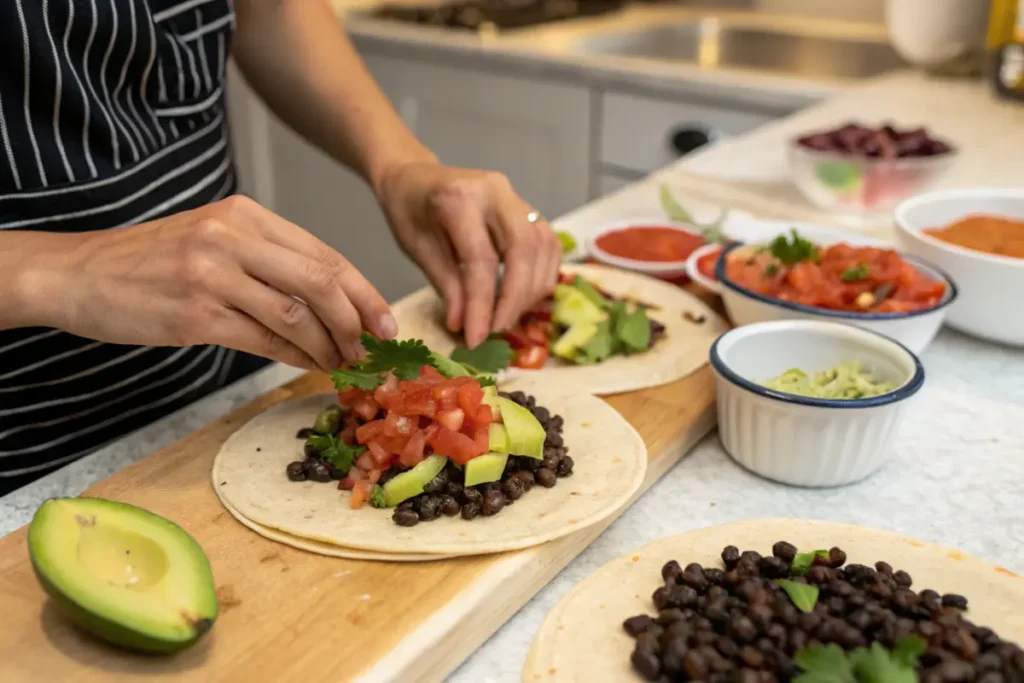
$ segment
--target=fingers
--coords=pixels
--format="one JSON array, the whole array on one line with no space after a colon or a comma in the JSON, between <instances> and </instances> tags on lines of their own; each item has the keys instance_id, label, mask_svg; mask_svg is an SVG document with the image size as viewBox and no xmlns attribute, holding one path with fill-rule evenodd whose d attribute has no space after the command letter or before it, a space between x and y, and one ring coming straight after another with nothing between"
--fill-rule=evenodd
<instances>
[{"instance_id":1,"label":"fingers","mask_svg":"<svg viewBox=\"0 0 1024 683\"><path fill-rule=\"evenodd\" d=\"M391 339L397 335L397 325L384 298L368 280L343 256L308 232L247 199L229 198L235 201L227 210L245 215L269 244L284 248L285 252L277 253L273 264L265 269L288 284L269 283L287 293L299 296L311 306L336 336L341 334L341 318L348 318L339 299L346 297L357 312L361 322L360 330L365 329L382 339ZM254 270L260 268L255 250L268 257L272 250L259 248L259 240L246 240L244 246L254 247L243 250Z\"/></svg>"},{"instance_id":2,"label":"fingers","mask_svg":"<svg viewBox=\"0 0 1024 683\"><path fill-rule=\"evenodd\" d=\"M339 367L343 358L336 342L320 320L305 303L257 281L240 271L227 273L223 281L224 286L223 297L226 303L235 308L302 351L307 356L313 359L322 370L329 370Z\"/></svg>"},{"instance_id":3,"label":"fingers","mask_svg":"<svg viewBox=\"0 0 1024 683\"><path fill-rule=\"evenodd\" d=\"M473 347L483 342L491 331L494 306L496 281L499 262L498 257L478 208L467 203L463 203L450 213L441 217L447 221L448 234L461 272L462 291L465 297L464 334L467 345Z\"/></svg>"},{"instance_id":4,"label":"fingers","mask_svg":"<svg viewBox=\"0 0 1024 683\"><path fill-rule=\"evenodd\" d=\"M462 330L465 301L458 263L450 244L444 235L438 235L437 239L422 239L416 247L417 260L430 282L446 303L446 325L452 333Z\"/></svg>"},{"instance_id":5,"label":"fingers","mask_svg":"<svg viewBox=\"0 0 1024 683\"><path fill-rule=\"evenodd\" d=\"M242 312L224 309L221 313L208 323L206 336L209 343L235 349L274 360L295 367L310 369L318 369L318 363L300 348L286 339Z\"/></svg>"}]
</instances>

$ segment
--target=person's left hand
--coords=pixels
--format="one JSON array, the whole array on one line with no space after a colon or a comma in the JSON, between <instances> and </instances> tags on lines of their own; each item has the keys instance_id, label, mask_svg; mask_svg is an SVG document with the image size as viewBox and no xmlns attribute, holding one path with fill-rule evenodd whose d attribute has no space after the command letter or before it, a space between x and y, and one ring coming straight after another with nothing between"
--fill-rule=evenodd
<instances>
[{"instance_id":1,"label":"person's left hand","mask_svg":"<svg viewBox=\"0 0 1024 683\"><path fill-rule=\"evenodd\" d=\"M464 329L465 342L471 347L484 341L490 332L511 328L521 315L555 290L562 253L560 243L548 223L538 215L532 223L529 218L533 210L513 189L507 178L499 173L457 168L426 162L401 165L382 177L376 192L400 246L420 267L447 303L447 325L452 332ZM503 260L505 267L503 284L495 306L498 266Z\"/></svg>"}]
</instances>

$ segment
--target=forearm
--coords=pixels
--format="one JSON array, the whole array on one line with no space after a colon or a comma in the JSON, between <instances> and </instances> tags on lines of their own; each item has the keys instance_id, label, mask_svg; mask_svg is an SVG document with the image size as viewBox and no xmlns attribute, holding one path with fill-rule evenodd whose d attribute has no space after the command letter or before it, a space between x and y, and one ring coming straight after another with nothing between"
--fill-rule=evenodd
<instances>
[{"instance_id":1,"label":"forearm","mask_svg":"<svg viewBox=\"0 0 1024 683\"><path fill-rule=\"evenodd\" d=\"M57 276L62 270L61 265L77 236L54 233L9 230L0 232L0 326L0 330L36 326L53 326L55 318L54 312L61 296L60 285L56 283Z\"/></svg>"},{"instance_id":2,"label":"forearm","mask_svg":"<svg viewBox=\"0 0 1024 683\"><path fill-rule=\"evenodd\" d=\"M233 54L250 84L278 116L305 138L360 174L376 190L389 169L406 163L434 160L433 156L404 124L365 67L326 0L237 0L238 25Z\"/></svg>"}]
</instances>

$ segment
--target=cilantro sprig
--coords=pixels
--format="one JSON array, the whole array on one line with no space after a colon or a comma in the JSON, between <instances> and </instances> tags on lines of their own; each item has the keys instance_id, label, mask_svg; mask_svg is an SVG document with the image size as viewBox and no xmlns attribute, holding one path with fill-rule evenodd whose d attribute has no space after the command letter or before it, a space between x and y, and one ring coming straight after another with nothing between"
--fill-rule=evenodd
<instances>
[{"instance_id":1,"label":"cilantro sprig","mask_svg":"<svg viewBox=\"0 0 1024 683\"><path fill-rule=\"evenodd\" d=\"M785 265L792 265L800 262L818 260L818 249L812 242L800 236L795 229L791 229L789 237L784 234L778 236L770 243L769 248L773 256Z\"/></svg>"},{"instance_id":2,"label":"cilantro sprig","mask_svg":"<svg viewBox=\"0 0 1024 683\"><path fill-rule=\"evenodd\" d=\"M495 373L508 367L511 362L513 354L510 345L506 340L493 336L473 348L459 347L453 350L450 357L454 361L466 367L475 374L484 373Z\"/></svg>"},{"instance_id":3,"label":"cilantro sprig","mask_svg":"<svg viewBox=\"0 0 1024 683\"><path fill-rule=\"evenodd\" d=\"M363 332L361 342L367 353L367 358L359 364L358 370L367 373L392 373L400 380L410 380L418 377L420 368L424 366L433 366L430 350L421 340L415 339L400 341L392 340L384 341Z\"/></svg>"},{"instance_id":4,"label":"cilantro sprig","mask_svg":"<svg viewBox=\"0 0 1024 683\"><path fill-rule=\"evenodd\" d=\"M317 450L320 457L337 469L345 473L349 471L358 457L367 450L365 446L347 444L333 435L324 435L314 434L307 439L307 443Z\"/></svg>"},{"instance_id":5,"label":"cilantro sprig","mask_svg":"<svg viewBox=\"0 0 1024 683\"><path fill-rule=\"evenodd\" d=\"M795 653L793 662L804 672L794 679L794 683L919 683L915 667L918 659L926 650L925 642L916 636L908 636L899 642L891 652L877 642L873 642L869 648L860 647L846 654L837 644L822 645L817 644L806 647Z\"/></svg>"},{"instance_id":6,"label":"cilantro sprig","mask_svg":"<svg viewBox=\"0 0 1024 683\"><path fill-rule=\"evenodd\" d=\"M803 612L807 613L812 612L819 598L820 590L818 586L810 584L806 584L787 579L778 579L774 582L779 585L788 596L793 604Z\"/></svg>"},{"instance_id":7,"label":"cilantro sprig","mask_svg":"<svg viewBox=\"0 0 1024 683\"><path fill-rule=\"evenodd\" d=\"M817 557L829 558L829 551L824 549L817 549L809 552L796 554L791 564L792 573L797 576L801 576L807 573Z\"/></svg>"}]
</instances>

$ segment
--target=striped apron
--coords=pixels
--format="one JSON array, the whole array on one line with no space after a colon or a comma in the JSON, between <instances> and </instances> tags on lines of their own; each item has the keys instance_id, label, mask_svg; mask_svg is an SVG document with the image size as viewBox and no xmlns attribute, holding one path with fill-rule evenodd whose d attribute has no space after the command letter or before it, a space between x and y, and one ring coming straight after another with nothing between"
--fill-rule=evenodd
<instances>
[{"instance_id":1,"label":"striped apron","mask_svg":"<svg viewBox=\"0 0 1024 683\"><path fill-rule=\"evenodd\" d=\"M87 231L130 225L159 218L224 198L236 190L225 111L225 73L235 19L232 0L1 0L0 5L0 230ZM218 347L152 348L101 343L51 329L0 330L0 495L191 402L262 365L264 361Z\"/></svg>"}]
</instances>

